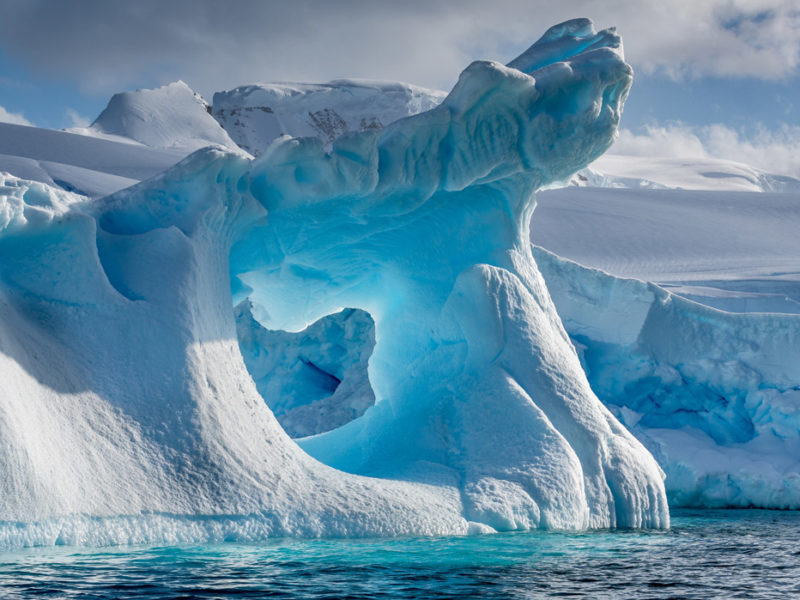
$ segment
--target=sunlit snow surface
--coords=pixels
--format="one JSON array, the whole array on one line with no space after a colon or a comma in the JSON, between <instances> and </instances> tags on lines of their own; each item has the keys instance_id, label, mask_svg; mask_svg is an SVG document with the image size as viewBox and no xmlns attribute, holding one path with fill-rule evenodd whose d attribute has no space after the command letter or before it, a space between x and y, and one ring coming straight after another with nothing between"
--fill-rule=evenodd
<instances>
[{"instance_id":1,"label":"sunlit snow surface","mask_svg":"<svg viewBox=\"0 0 800 600\"><path fill-rule=\"evenodd\" d=\"M71 130L89 136L114 140L126 139L138 142L152 148L178 150L187 153L209 145L217 144L234 151L240 150L225 130L211 115L211 107L182 80L151 90L139 90L114 94L107 106L90 127Z\"/></svg>"},{"instance_id":2,"label":"sunlit snow surface","mask_svg":"<svg viewBox=\"0 0 800 600\"><path fill-rule=\"evenodd\" d=\"M594 396L532 259L527 238L534 189L564 179L602 153L611 143L631 78L613 31L595 33L586 19L559 25L507 67L491 62L472 63L441 106L383 129L339 136L328 153L318 139L279 139L255 161L217 149L201 150L165 174L98 202L6 177L1 207L0 367L6 392L0 400L1 538L9 545L53 543L67 533L75 544L214 538L221 528L234 536L307 535L345 536L462 533L507 529L630 526L664 527L669 523L662 474L651 456ZM247 296L262 324L294 331L343 307L365 308L376 321L376 344L368 368L376 405L344 427L304 441L304 448L330 467L306 455L281 429L246 371L238 348L232 305Z\"/></svg>"},{"instance_id":3,"label":"sunlit snow surface","mask_svg":"<svg viewBox=\"0 0 800 600\"><path fill-rule=\"evenodd\" d=\"M800 225L800 193L609 189L571 187L538 194L531 236L534 243L562 257L621 276L656 282L679 294L720 309L732 312L800 312L800 244L796 233Z\"/></svg>"},{"instance_id":4,"label":"sunlit snow surface","mask_svg":"<svg viewBox=\"0 0 800 600\"><path fill-rule=\"evenodd\" d=\"M138 144L129 139L125 141L95 138L62 131L54 131L0 122L0 172L9 172L23 179L41 182L57 188L91 197L99 197L130 186L142 180L153 176L172 166L185 157L186 152L182 150L155 149Z\"/></svg>"}]
</instances>

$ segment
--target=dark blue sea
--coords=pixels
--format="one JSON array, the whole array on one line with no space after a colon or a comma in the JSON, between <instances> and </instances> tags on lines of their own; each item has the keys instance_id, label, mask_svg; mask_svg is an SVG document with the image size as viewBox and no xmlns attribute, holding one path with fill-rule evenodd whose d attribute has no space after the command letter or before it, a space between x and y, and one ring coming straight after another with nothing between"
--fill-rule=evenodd
<instances>
[{"instance_id":1,"label":"dark blue sea","mask_svg":"<svg viewBox=\"0 0 800 600\"><path fill-rule=\"evenodd\" d=\"M171 547L128 547L93 549L69 547L36 548L0 553L0 598L161 599L261 598L284 599L347 599L582 598L680 599L739 598L757 599L800 598L800 512L745 510L674 510L672 529L665 532L613 531L570 533L518 533L462 537L361 540L275 540L257 544L194 545Z\"/></svg>"}]
</instances>

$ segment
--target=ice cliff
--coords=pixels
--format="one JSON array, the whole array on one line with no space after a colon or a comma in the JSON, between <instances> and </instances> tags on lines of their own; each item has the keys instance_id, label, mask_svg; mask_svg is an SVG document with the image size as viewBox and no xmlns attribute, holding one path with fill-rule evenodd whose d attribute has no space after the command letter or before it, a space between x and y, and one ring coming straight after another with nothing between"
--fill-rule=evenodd
<instances>
[{"instance_id":1,"label":"ice cliff","mask_svg":"<svg viewBox=\"0 0 800 600\"><path fill-rule=\"evenodd\" d=\"M585 166L610 146L632 77L614 30L595 32L589 20L578 19L554 27L509 66L487 61L472 63L440 106L382 129L340 135L327 151L319 138L280 138L256 160L217 148L201 150L160 176L97 202L7 177L0 196L0 371L4 385L0 405L0 545L262 538L271 535L376 535L458 533L529 528L666 527L669 521L662 473L652 457L594 396L535 264L527 238L536 190ZM294 332L344 307L365 309L375 321L375 346L367 369L376 404L347 425L296 443L289 438L259 394L241 359L232 307L244 301L261 324Z\"/></svg>"}]
</instances>

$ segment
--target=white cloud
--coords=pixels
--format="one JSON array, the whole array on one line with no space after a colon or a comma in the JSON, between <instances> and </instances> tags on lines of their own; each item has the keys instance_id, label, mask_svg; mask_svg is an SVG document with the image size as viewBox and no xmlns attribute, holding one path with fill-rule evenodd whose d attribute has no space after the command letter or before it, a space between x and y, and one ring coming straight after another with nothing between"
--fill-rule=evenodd
<instances>
[{"instance_id":1,"label":"white cloud","mask_svg":"<svg viewBox=\"0 0 800 600\"><path fill-rule=\"evenodd\" d=\"M625 26L626 48L629 58L644 71L663 71L676 78L711 75L718 76L747 76L763 79L775 79L785 77L797 71L800 60L800 11L795 0L677 0L657 2L646 0L627 16L621 14L620 26Z\"/></svg>"},{"instance_id":2,"label":"white cloud","mask_svg":"<svg viewBox=\"0 0 800 600\"><path fill-rule=\"evenodd\" d=\"M84 128L88 127L91 123L90 119L81 115L75 110L71 108L67 108L65 111L66 115L70 120L71 124L70 126L74 128Z\"/></svg>"},{"instance_id":3,"label":"white cloud","mask_svg":"<svg viewBox=\"0 0 800 600\"><path fill-rule=\"evenodd\" d=\"M292 1L240 0L231 4L214 0L139 0L135 2L96 0L68 3L52 0L4 0L4 19L0 19L0 46L38 70L78 81L84 88L105 93L182 78L205 94L245 83L273 80L321 81L338 77L363 77L397 79L434 87L450 87L459 71L475 58L512 59L554 23L579 16L591 17L601 28L616 25L625 40L627 56L637 70L665 73L675 77L743 75L774 80L797 72L800 61L800 11L795 0L633 0L494 0L405 0L401 2L375 2L371 0L296 0Z\"/></svg>"},{"instance_id":4,"label":"white cloud","mask_svg":"<svg viewBox=\"0 0 800 600\"><path fill-rule=\"evenodd\" d=\"M8 111L2 106L0 106L0 122L15 124L20 125L24 125L31 126L32 124L20 113L12 113Z\"/></svg>"},{"instance_id":5,"label":"white cloud","mask_svg":"<svg viewBox=\"0 0 800 600\"><path fill-rule=\"evenodd\" d=\"M647 127L644 133L636 134L627 129L621 129L617 140L608 153L641 156L659 156L689 158L706 158L708 154L704 143L693 128L680 124L673 124L665 126L652 125Z\"/></svg>"},{"instance_id":6,"label":"white cloud","mask_svg":"<svg viewBox=\"0 0 800 600\"><path fill-rule=\"evenodd\" d=\"M615 154L646 156L665 156L683 158L720 158L744 163L771 173L800 177L800 126L786 126L772 131L762 128L750 136L722 124L716 124L700 127L692 127L682 124L671 124L664 126L654 125L646 128L644 133L636 134L626 129L621 130L619 138L609 152Z\"/></svg>"}]
</instances>

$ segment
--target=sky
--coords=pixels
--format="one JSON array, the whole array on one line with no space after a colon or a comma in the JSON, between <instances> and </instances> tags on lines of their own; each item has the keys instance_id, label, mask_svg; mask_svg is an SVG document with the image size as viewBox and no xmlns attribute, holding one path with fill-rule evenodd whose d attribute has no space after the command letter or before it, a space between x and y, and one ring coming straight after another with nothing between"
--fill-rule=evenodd
<instances>
[{"instance_id":1,"label":"sky","mask_svg":"<svg viewBox=\"0 0 800 600\"><path fill-rule=\"evenodd\" d=\"M229 0L70 0L0 0L0 120L51 128L85 126L97 116L114 92L161 85L181 78L210 101L214 92L250 83L272 81L324 81L345 77L399 80L439 89L450 89L462 69L475 59L512 60L553 24L579 16L591 17L599 28L616 26L624 41L626 57L637 72L625 110L620 138L612 151L632 153L646 152L688 157L713 156L743 161L773 172L800 175L800 3L795 0L439 0Z\"/></svg>"}]
</instances>

